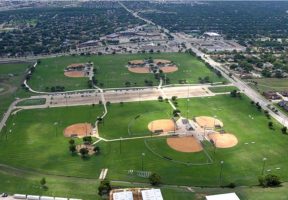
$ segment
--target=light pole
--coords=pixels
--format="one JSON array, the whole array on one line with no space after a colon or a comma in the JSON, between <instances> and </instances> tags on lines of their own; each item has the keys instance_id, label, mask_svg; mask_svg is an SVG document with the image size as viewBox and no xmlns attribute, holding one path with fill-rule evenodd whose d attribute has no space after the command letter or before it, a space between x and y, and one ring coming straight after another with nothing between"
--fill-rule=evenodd
<instances>
[{"instance_id":1,"label":"light pole","mask_svg":"<svg viewBox=\"0 0 288 200\"><path fill-rule=\"evenodd\" d=\"M57 136L57 128L58 122L54 122L55 130L55 136Z\"/></svg>"},{"instance_id":2,"label":"light pole","mask_svg":"<svg viewBox=\"0 0 288 200\"><path fill-rule=\"evenodd\" d=\"M264 173L264 171L266 163L267 158L265 156L262 160L263 162L262 171L261 175L265 174Z\"/></svg>"},{"instance_id":3,"label":"light pole","mask_svg":"<svg viewBox=\"0 0 288 200\"><path fill-rule=\"evenodd\" d=\"M144 159L145 153L142 153L142 157L141 155L142 161L142 171L144 171Z\"/></svg>"},{"instance_id":4,"label":"light pole","mask_svg":"<svg viewBox=\"0 0 288 200\"><path fill-rule=\"evenodd\" d=\"M220 168L219 181L221 187L222 184L222 174L224 161L220 161Z\"/></svg>"},{"instance_id":5,"label":"light pole","mask_svg":"<svg viewBox=\"0 0 288 200\"><path fill-rule=\"evenodd\" d=\"M214 115L214 128L215 130L216 121L216 117L218 116Z\"/></svg>"},{"instance_id":6,"label":"light pole","mask_svg":"<svg viewBox=\"0 0 288 200\"><path fill-rule=\"evenodd\" d=\"M186 118L188 119L189 111L189 102L190 100L188 96L187 101L187 114Z\"/></svg>"}]
</instances>

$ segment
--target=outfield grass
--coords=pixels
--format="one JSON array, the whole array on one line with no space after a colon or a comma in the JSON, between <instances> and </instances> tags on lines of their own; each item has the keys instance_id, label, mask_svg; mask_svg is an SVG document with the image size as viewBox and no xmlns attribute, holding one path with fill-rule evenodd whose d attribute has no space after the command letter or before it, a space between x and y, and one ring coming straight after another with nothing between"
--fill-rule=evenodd
<instances>
[{"instance_id":1,"label":"outfield grass","mask_svg":"<svg viewBox=\"0 0 288 200\"><path fill-rule=\"evenodd\" d=\"M232 98L228 95L202 98L191 98L188 104L190 117L203 115L216 116L223 121L225 130L236 135L240 143L236 147L228 149L216 149L215 163L210 165L196 166L186 166L162 159L150 152L146 147L143 139L117 141L113 142L101 142L97 143L101 149L101 155L93 156L89 159L83 160L77 156L71 156L68 151L68 139L64 138L62 132L65 127L73 123L84 122L93 122L98 115L104 110L99 106L94 107L90 106L42 109L38 110L27 110L19 112L14 118L10 118L7 130L11 129L12 133L8 133L8 140L3 136L0 143L1 147L0 154L1 162L20 168L61 175L94 178L98 178L102 168L109 168L108 177L113 180L121 180L147 182L147 179L128 175L127 170L141 170L142 153L145 153L144 162L144 170L157 172L161 175L163 183L186 185L205 185L214 186L219 184L220 161L224 159L223 172L223 184L234 182L238 185L257 184L258 177L261 173L263 157L267 157L266 169L270 169L272 173L279 175L284 180L288 180L287 169L288 160L285 156L288 139L287 135L281 134L280 126L275 123L275 130L268 129L268 119L252 105L247 98L238 99ZM166 113L172 110L165 102L149 101L150 102L132 103L116 104L112 104L108 108L108 114L100 128L100 136L114 138L127 137L127 124L133 117L140 113L144 113L148 109L161 109ZM187 106L187 100L177 100L184 116ZM175 153L171 150L166 152L168 156L182 157L179 152ZM156 147L163 149L168 148L164 142ZM192 154L196 160L200 158L198 154ZM254 121L248 116L254 116ZM58 126L54 125L57 120ZM138 106L138 110L133 109ZM280 166L280 170L275 169Z\"/></svg>"},{"instance_id":2,"label":"outfield grass","mask_svg":"<svg viewBox=\"0 0 288 200\"><path fill-rule=\"evenodd\" d=\"M238 88L234 86L221 86L217 87L210 87L208 88L211 92L215 93L219 93L230 92L234 90L237 90L238 92Z\"/></svg>"},{"instance_id":3,"label":"outfield grass","mask_svg":"<svg viewBox=\"0 0 288 200\"><path fill-rule=\"evenodd\" d=\"M198 83L198 78L201 77L209 76L213 82L223 81L223 78L219 78L205 66L202 62L188 54L180 53L162 53L160 54L140 54L118 55L92 56L74 56L43 59L37 67L35 72L29 82L30 86L35 90L46 91L46 87L50 87L58 85L60 86L64 86L66 90L84 89L88 87L88 78L70 78L64 76L64 70L69 64L76 63L81 63L90 61L94 62L94 66L97 70L95 77L99 83L103 83L105 88L121 87L125 87L125 82L128 81L134 86L145 86L144 80L152 80L154 85L159 85L158 81L155 79L153 74L138 74L129 72L126 66L128 61L136 59L143 59L151 57L154 58L173 60L179 69L176 73L166 74L171 83L179 83L179 80L187 80L188 83Z\"/></svg>"},{"instance_id":4,"label":"outfield grass","mask_svg":"<svg viewBox=\"0 0 288 200\"><path fill-rule=\"evenodd\" d=\"M25 92L20 86L23 80L24 80L25 72L27 68L30 65L27 63L18 63L14 64L0 64L0 83L0 88L4 88L6 90L0 92L0 119L5 111L6 112L8 107L15 99L17 97L22 98L20 97L25 97L29 96L29 92ZM2 84L6 84L3 86L1 86Z\"/></svg>"}]
</instances>

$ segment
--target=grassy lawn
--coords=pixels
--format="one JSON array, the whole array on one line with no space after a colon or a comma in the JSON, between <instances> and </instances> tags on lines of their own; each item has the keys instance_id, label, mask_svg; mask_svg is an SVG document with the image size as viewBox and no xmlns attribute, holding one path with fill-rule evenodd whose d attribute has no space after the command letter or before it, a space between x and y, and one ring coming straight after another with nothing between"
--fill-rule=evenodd
<instances>
[{"instance_id":1,"label":"grassy lawn","mask_svg":"<svg viewBox=\"0 0 288 200\"><path fill-rule=\"evenodd\" d=\"M40 98L38 99L30 99L24 100L18 103L17 106L27 106L38 105L42 105L46 103L46 99L44 98Z\"/></svg>"},{"instance_id":2,"label":"grassy lawn","mask_svg":"<svg viewBox=\"0 0 288 200\"><path fill-rule=\"evenodd\" d=\"M266 91L287 91L288 89L288 79L286 78L281 79L275 78L263 78L259 79L250 79L246 81L256 81L257 83L257 85L253 84L255 83L250 83L251 86L261 93L265 92Z\"/></svg>"},{"instance_id":3,"label":"grassy lawn","mask_svg":"<svg viewBox=\"0 0 288 200\"><path fill-rule=\"evenodd\" d=\"M14 101L16 97L25 97L29 96L29 92L26 92L20 87L23 80L24 80L25 72L27 68L30 65L27 63L18 63L16 64L0 64L0 114L0 118L2 118L3 113L7 111L8 106Z\"/></svg>"},{"instance_id":4,"label":"grassy lawn","mask_svg":"<svg viewBox=\"0 0 288 200\"><path fill-rule=\"evenodd\" d=\"M102 154L84 160L76 156L71 156L68 150L68 139L63 137L63 129L70 124L82 122L94 122L96 117L104 110L99 106L89 106L28 110L22 111L8 121L8 128L2 132L0 153L1 163L21 168L59 175L83 177L98 178L102 168L109 168L108 177L113 180L121 180L147 182L147 179L129 175L127 170L141 170L141 155L145 152L144 163L144 170L157 172L161 175L163 183L185 185L203 185L214 186L219 185L220 160L224 160L223 173L223 185L233 182L239 185L256 184L262 169L262 158L267 157L266 169L270 169L272 173L279 175L284 180L288 180L287 169L288 160L285 156L288 143L288 137L282 134L279 126L275 123L275 130L268 129L268 121L264 114L251 105L249 100L245 97L241 99L231 98L228 94L207 98L192 98L189 102L189 110L188 114L190 117L203 115L216 116L223 121L225 130L236 135L239 141L238 146L228 149L217 149L214 158L215 162L210 165L188 166L175 163L159 158L147 149L143 139L127 140L111 142L98 142ZM138 114L153 110L161 110L165 113L169 113L171 109L167 103L155 101L141 102L140 106L136 103L112 104L108 108L109 114L100 127L100 136L111 138L128 137L127 129L129 121ZM184 159L192 158L196 160L201 159L201 154L182 155L178 152L168 150L166 142L161 142L153 146L166 152L168 156ZM184 99L178 101L180 110L183 107L183 116L188 102ZM139 130L146 128L146 124L139 123ZM13 130L8 135L7 140L4 134L9 129ZM58 121L57 127L53 124ZM249 116L253 116L253 121Z\"/></svg>"},{"instance_id":5,"label":"grassy lawn","mask_svg":"<svg viewBox=\"0 0 288 200\"><path fill-rule=\"evenodd\" d=\"M90 200L98 200L102 199L97 195L97 190L99 183L98 179L93 181L87 180L71 179L63 177L44 176L29 174L24 174L22 173L18 174L14 172L6 171L0 171L0 180L1 178L0 184L1 192L6 192L11 195L15 194L15 193L35 195L50 196L65 197L76 198L80 198ZM48 190L43 190L40 186L40 180L45 177L47 184Z\"/></svg>"},{"instance_id":6,"label":"grassy lawn","mask_svg":"<svg viewBox=\"0 0 288 200\"><path fill-rule=\"evenodd\" d=\"M212 92L215 93L219 93L230 92L234 90L238 90L238 88L234 86L220 86L218 87L211 87L207 88Z\"/></svg>"},{"instance_id":7,"label":"grassy lawn","mask_svg":"<svg viewBox=\"0 0 288 200\"><path fill-rule=\"evenodd\" d=\"M44 59L41 62L37 67L29 83L32 88L36 90L45 91L45 87L50 87L58 85L60 86L64 86L66 90L84 89L88 87L87 78L70 78L64 76L64 70L69 64L76 63L86 62L90 61L94 62L94 66L97 70L95 77L98 82L103 84L105 88L121 87L125 87L125 82L130 81L133 86L145 86L144 80L151 80L155 86L159 82L154 78L153 74L136 74L128 71L126 67L128 61L136 59L155 58L173 60L180 70L167 75L171 83L179 83L179 80L187 80L188 83L198 83L198 78L201 77L209 76L211 81L216 82L225 80L223 78L219 78L205 66L202 62L187 54L181 53L163 53L159 54L140 54L93 56L75 56Z\"/></svg>"}]
</instances>

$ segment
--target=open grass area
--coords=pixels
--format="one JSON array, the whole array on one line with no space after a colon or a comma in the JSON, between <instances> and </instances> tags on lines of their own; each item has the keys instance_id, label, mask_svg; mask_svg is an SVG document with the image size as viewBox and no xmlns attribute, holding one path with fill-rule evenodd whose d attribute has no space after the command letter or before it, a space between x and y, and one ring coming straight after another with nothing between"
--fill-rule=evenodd
<instances>
[{"instance_id":1,"label":"open grass area","mask_svg":"<svg viewBox=\"0 0 288 200\"><path fill-rule=\"evenodd\" d=\"M99 180L84 180L62 177L58 177L46 175L41 176L41 175L28 174L22 173L16 173L13 171L4 171L0 170L0 188L1 192L5 192L11 195L16 193L34 195L51 196L77 198L85 199L90 200L101 200L97 193L97 188L99 184ZM49 189L45 190L40 187L40 180L45 177L47 184L46 184Z\"/></svg>"},{"instance_id":2,"label":"open grass area","mask_svg":"<svg viewBox=\"0 0 288 200\"><path fill-rule=\"evenodd\" d=\"M53 86L64 86L66 90L84 89L89 87L87 83L88 78L69 78L64 75L64 70L69 64L76 63L82 63L90 61L94 62L94 66L97 70L95 77L99 84L102 83L104 88L125 87L125 82L127 81L131 82L131 86L145 86L145 80L153 81L153 85L159 85L158 81L155 79L153 74L138 74L128 71L126 66L130 60L141 59L146 59L150 57L154 58L171 60L178 66L179 70L173 73L167 74L167 76L170 80L170 83L179 83L179 80L185 80L189 83L199 83L198 77L202 77L209 76L211 81L216 82L225 80L223 78L219 78L200 61L194 57L190 55L182 53L162 53L160 54L140 54L118 55L92 56L74 56L43 59L37 67L35 72L29 82L30 86L35 90L46 91L46 87L50 88Z\"/></svg>"},{"instance_id":3,"label":"open grass area","mask_svg":"<svg viewBox=\"0 0 288 200\"><path fill-rule=\"evenodd\" d=\"M17 104L17 106L27 106L38 105L42 105L46 103L46 99L44 98L39 98L37 99L29 99L22 101Z\"/></svg>"},{"instance_id":4,"label":"open grass area","mask_svg":"<svg viewBox=\"0 0 288 200\"><path fill-rule=\"evenodd\" d=\"M71 156L68 150L68 139L63 137L63 129L70 124L82 122L92 122L104 110L99 106L88 106L31 110L22 111L10 119L6 130L8 134L7 141L3 131L0 143L1 147L0 154L1 162L19 168L24 168L30 170L36 170L42 173L47 173L70 176L97 178L102 168L109 168L108 177L113 180L122 180L147 182L147 179L129 175L127 170L141 170L141 155L145 152L144 163L144 170L158 172L162 177L163 183L186 185L205 185L214 186L219 184L220 161L224 159L223 174L223 184L234 182L238 185L257 184L257 178L261 174L263 157L268 158L266 168L278 175L284 180L288 180L287 169L288 160L285 156L288 139L287 135L281 134L280 126L274 123L275 130L268 129L268 121L264 114L251 105L249 100L244 97L242 99L232 98L227 94L208 98L192 98L189 102L189 117L204 115L212 116L216 115L224 124L225 131L232 133L238 138L239 142L237 146L229 149L217 149L214 159L214 164L199 166L188 166L170 162L155 155L147 149L143 139L127 140L111 142L103 142L97 143L101 149L101 154L84 160L76 156ZM129 121L138 114L154 108L168 113L172 110L167 103L154 101L136 103L112 104L108 108L109 113L100 127L100 136L111 138L128 137L127 129ZM184 116L187 106L187 100L177 100ZM175 154L171 151L167 152L167 156L183 157ZM167 148L167 144L161 143L156 148ZM192 154L193 159L199 159L197 154ZM142 128L145 124L139 124ZM138 110L133 109L138 106ZM253 116L253 121L249 116ZM11 129L11 134L7 131ZM125 114L120 115L116 112Z\"/></svg>"},{"instance_id":5,"label":"open grass area","mask_svg":"<svg viewBox=\"0 0 288 200\"><path fill-rule=\"evenodd\" d=\"M210 87L208 88L211 92L215 93L219 93L230 92L234 90L237 90L238 92L238 88L234 86L221 86L217 87Z\"/></svg>"},{"instance_id":6,"label":"open grass area","mask_svg":"<svg viewBox=\"0 0 288 200\"><path fill-rule=\"evenodd\" d=\"M255 89L261 93L268 91L287 91L288 89L288 79L286 78L280 78L282 79L276 78L263 78L259 79L252 79L246 80L249 82L254 81L252 82L257 82L257 84L251 83L250 82L250 86L251 86Z\"/></svg>"},{"instance_id":7,"label":"open grass area","mask_svg":"<svg viewBox=\"0 0 288 200\"><path fill-rule=\"evenodd\" d=\"M2 118L3 113L7 111L8 106L18 97L25 97L29 96L29 92L25 92L21 87L21 84L24 79L26 70L29 65L28 63L16 63L14 64L0 64L0 100L0 118Z\"/></svg>"}]
</instances>

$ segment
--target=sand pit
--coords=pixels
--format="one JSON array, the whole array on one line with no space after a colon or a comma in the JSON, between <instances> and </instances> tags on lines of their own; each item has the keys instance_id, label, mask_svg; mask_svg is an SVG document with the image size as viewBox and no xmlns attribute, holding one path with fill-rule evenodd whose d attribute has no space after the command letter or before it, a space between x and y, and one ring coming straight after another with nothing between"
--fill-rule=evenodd
<instances>
[{"instance_id":1,"label":"sand pit","mask_svg":"<svg viewBox=\"0 0 288 200\"><path fill-rule=\"evenodd\" d=\"M90 135L92 132L92 128L91 124L87 123L77 123L79 124L74 124L69 126L65 128L64 132L64 136L67 137L79 137L79 138Z\"/></svg>"},{"instance_id":2,"label":"sand pit","mask_svg":"<svg viewBox=\"0 0 288 200\"><path fill-rule=\"evenodd\" d=\"M162 73L172 73L178 70L178 67L174 65L172 66L167 66L159 68L164 72Z\"/></svg>"},{"instance_id":3,"label":"sand pit","mask_svg":"<svg viewBox=\"0 0 288 200\"><path fill-rule=\"evenodd\" d=\"M211 141L212 139L214 143L217 148L230 148L236 146L238 142L238 139L232 134L226 133L222 134L218 133L212 133L214 134L209 134L208 137Z\"/></svg>"},{"instance_id":4,"label":"sand pit","mask_svg":"<svg viewBox=\"0 0 288 200\"><path fill-rule=\"evenodd\" d=\"M161 130L165 133L169 132L174 131L176 127L175 126L175 122L174 124L173 120L169 119L162 119L158 120L155 120L149 123L148 125L148 129L152 132L154 132L161 131Z\"/></svg>"},{"instance_id":5,"label":"sand pit","mask_svg":"<svg viewBox=\"0 0 288 200\"><path fill-rule=\"evenodd\" d=\"M195 119L198 125L202 127L202 128L206 127L213 128L216 126L223 127L223 123L219 120L215 118L206 116L202 116L198 117L195 117Z\"/></svg>"},{"instance_id":6,"label":"sand pit","mask_svg":"<svg viewBox=\"0 0 288 200\"><path fill-rule=\"evenodd\" d=\"M149 68L147 67L128 67L128 69L130 72L137 73L141 73L139 74L144 73L150 73Z\"/></svg>"},{"instance_id":7,"label":"sand pit","mask_svg":"<svg viewBox=\"0 0 288 200\"><path fill-rule=\"evenodd\" d=\"M172 62L170 60L158 59L154 59L153 62L157 64L157 63L168 64Z\"/></svg>"},{"instance_id":8,"label":"sand pit","mask_svg":"<svg viewBox=\"0 0 288 200\"><path fill-rule=\"evenodd\" d=\"M65 76L74 78L81 77L85 77L85 72L81 71L68 71L64 72L64 74Z\"/></svg>"},{"instance_id":9,"label":"sand pit","mask_svg":"<svg viewBox=\"0 0 288 200\"><path fill-rule=\"evenodd\" d=\"M194 137L190 136L188 137L175 137L167 138L167 144L173 149L180 152L184 152L188 153L195 152L199 152L203 150L203 149L200 143Z\"/></svg>"},{"instance_id":10,"label":"sand pit","mask_svg":"<svg viewBox=\"0 0 288 200\"><path fill-rule=\"evenodd\" d=\"M129 60L130 64L134 65L138 65L146 63L142 60L131 60L130 62Z\"/></svg>"}]
</instances>

